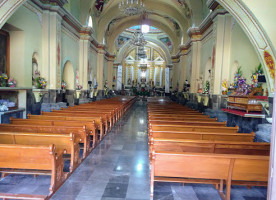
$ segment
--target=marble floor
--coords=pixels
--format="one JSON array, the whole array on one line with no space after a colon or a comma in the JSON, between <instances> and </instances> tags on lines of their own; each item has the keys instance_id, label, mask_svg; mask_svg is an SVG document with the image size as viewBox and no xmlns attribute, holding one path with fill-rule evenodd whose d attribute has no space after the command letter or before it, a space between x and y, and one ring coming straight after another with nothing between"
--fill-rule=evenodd
<instances>
[{"instance_id":1,"label":"marble floor","mask_svg":"<svg viewBox=\"0 0 276 200\"><path fill-rule=\"evenodd\" d=\"M145 102L138 101L116 125L112 130L75 171L51 199L56 200L150 200L149 166L148 153L147 123L146 119L147 115ZM155 183L154 200L219 200L221 199L218 193L212 185L194 184L185 184L184 188L182 184L176 183ZM39 176L35 178L32 176L12 175L0 180L0 192L12 193L41 194L47 195L49 186L50 179L46 176ZM247 187L233 186L231 194L232 200L266 200L266 188L262 187L253 187L249 190Z\"/></svg>"}]
</instances>

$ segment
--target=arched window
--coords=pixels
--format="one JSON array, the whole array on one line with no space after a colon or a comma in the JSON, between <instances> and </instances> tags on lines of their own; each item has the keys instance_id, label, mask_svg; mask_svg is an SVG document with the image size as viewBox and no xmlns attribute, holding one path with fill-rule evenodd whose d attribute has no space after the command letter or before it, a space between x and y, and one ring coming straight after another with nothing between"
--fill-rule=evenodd
<instances>
[{"instance_id":1,"label":"arched window","mask_svg":"<svg viewBox=\"0 0 276 200\"><path fill-rule=\"evenodd\" d=\"M93 27L92 17L90 16L89 15L88 26L89 27Z\"/></svg>"}]
</instances>

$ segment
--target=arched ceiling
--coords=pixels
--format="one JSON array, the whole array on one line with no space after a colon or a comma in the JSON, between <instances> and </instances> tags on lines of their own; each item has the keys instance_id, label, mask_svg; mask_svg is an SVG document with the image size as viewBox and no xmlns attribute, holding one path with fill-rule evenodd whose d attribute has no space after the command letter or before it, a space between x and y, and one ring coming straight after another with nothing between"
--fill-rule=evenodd
<instances>
[{"instance_id":1,"label":"arched ceiling","mask_svg":"<svg viewBox=\"0 0 276 200\"><path fill-rule=\"evenodd\" d=\"M146 40L150 42L145 46L149 46L153 48L161 55L168 65L172 64L172 62L169 50L166 45L161 42L162 41L154 40L153 38L149 38L145 37ZM121 63L125 58L128 54L128 53L132 51L135 47L130 45L128 40L122 47L121 47L117 55L116 61L114 62L119 63Z\"/></svg>"},{"instance_id":2,"label":"arched ceiling","mask_svg":"<svg viewBox=\"0 0 276 200\"><path fill-rule=\"evenodd\" d=\"M157 0L143 0L146 10L145 14L132 16L126 16L120 12L118 5L123 0L109 0L104 6L101 12L95 9L95 4L96 0L81 0L81 10L85 10L85 12L81 12L80 19L84 21L88 18L82 13L88 13L92 15L96 27L93 27L95 31L95 36L101 44L105 39L108 52L116 52L116 47L115 42L117 37L126 29L134 25L139 25L146 24L158 28L168 35L173 44L172 55L176 54L182 38L185 43L189 39L187 32L188 28L194 25L199 25L205 16L204 12L208 12L209 10L206 5L206 0Z\"/></svg>"},{"instance_id":3,"label":"arched ceiling","mask_svg":"<svg viewBox=\"0 0 276 200\"><path fill-rule=\"evenodd\" d=\"M119 35L126 29L134 25L140 24L141 20L140 16L130 16L132 17L122 19L121 21L114 26L113 25L112 29L107 32L107 38L106 36L107 41L108 51L110 52L114 52L115 48L115 42L114 42ZM151 16L148 20L149 24L165 32L170 38L174 46L173 53L177 51L178 45L180 43L180 39L169 24L160 24L159 21L160 16Z\"/></svg>"}]
</instances>

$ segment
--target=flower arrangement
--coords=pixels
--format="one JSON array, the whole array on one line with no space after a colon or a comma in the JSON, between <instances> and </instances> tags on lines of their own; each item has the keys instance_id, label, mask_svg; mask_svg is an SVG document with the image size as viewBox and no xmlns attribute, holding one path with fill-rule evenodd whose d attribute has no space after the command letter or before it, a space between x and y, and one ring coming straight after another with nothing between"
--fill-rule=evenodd
<instances>
[{"instance_id":1,"label":"flower arrangement","mask_svg":"<svg viewBox=\"0 0 276 200\"><path fill-rule=\"evenodd\" d=\"M7 74L3 73L1 74L0 75L0 86L3 87L7 87L7 82L8 78Z\"/></svg>"},{"instance_id":2,"label":"flower arrangement","mask_svg":"<svg viewBox=\"0 0 276 200\"><path fill-rule=\"evenodd\" d=\"M247 95L249 94L251 90L250 86L246 83L246 79L244 78L240 78L238 82L238 87L236 91L236 94L242 96Z\"/></svg>"},{"instance_id":3,"label":"flower arrangement","mask_svg":"<svg viewBox=\"0 0 276 200\"><path fill-rule=\"evenodd\" d=\"M80 90L84 87L82 85L78 84L76 86L76 90Z\"/></svg>"},{"instance_id":4,"label":"flower arrangement","mask_svg":"<svg viewBox=\"0 0 276 200\"><path fill-rule=\"evenodd\" d=\"M225 81L222 81L222 91L223 93L227 93L228 91L228 85L227 80L223 80Z\"/></svg>"},{"instance_id":5,"label":"flower arrangement","mask_svg":"<svg viewBox=\"0 0 276 200\"><path fill-rule=\"evenodd\" d=\"M11 87L15 87L16 85L16 80L15 82L14 78L10 77L8 80L8 86Z\"/></svg>"},{"instance_id":6,"label":"flower arrangement","mask_svg":"<svg viewBox=\"0 0 276 200\"><path fill-rule=\"evenodd\" d=\"M47 81L43 78L42 77L38 77L37 79L36 77L37 87L39 89L45 89L47 85Z\"/></svg>"},{"instance_id":7,"label":"flower arrangement","mask_svg":"<svg viewBox=\"0 0 276 200\"><path fill-rule=\"evenodd\" d=\"M256 69L255 72L252 73L251 78L251 87L254 88L259 88L261 87L261 83L258 83L258 77L259 75L263 75L264 71L263 73L262 65L260 63L259 65Z\"/></svg>"},{"instance_id":8,"label":"flower arrangement","mask_svg":"<svg viewBox=\"0 0 276 200\"><path fill-rule=\"evenodd\" d=\"M35 76L33 78L33 85L37 87L35 88L41 89L45 89L47 85L47 81L43 78L40 76L40 71L39 73L38 69L36 69L35 74Z\"/></svg>"},{"instance_id":9,"label":"flower arrangement","mask_svg":"<svg viewBox=\"0 0 276 200\"><path fill-rule=\"evenodd\" d=\"M234 88L237 89L238 87L238 83L240 78L241 78L243 74L241 68L242 67L239 67L234 77Z\"/></svg>"},{"instance_id":10,"label":"flower arrangement","mask_svg":"<svg viewBox=\"0 0 276 200\"><path fill-rule=\"evenodd\" d=\"M208 81L206 81L204 88L203 94L209 94L210 84L210 82Z\"/></svg>"},{"instance_id":11,"label":"flower arrangement","mask_svg":"<svg viewBox=\"0 0 276 200\"><path fill-rule=\"evenodd\" d=\"M61 83L61 88L62 90L66 90L67 84L63 79Z\"/></svg>"}]
</instances>

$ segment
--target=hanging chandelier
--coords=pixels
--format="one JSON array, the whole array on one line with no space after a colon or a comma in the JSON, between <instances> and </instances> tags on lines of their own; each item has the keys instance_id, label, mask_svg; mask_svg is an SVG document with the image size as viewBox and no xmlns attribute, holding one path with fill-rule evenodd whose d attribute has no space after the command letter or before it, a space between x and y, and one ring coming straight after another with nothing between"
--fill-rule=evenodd
<instances>
[{"instance_id":1,"label":"hanging chandelier","mask_svg":"<svg viewBox=\"0 0 276 200\"><path fill-rule=\"evenodd\" d=\"M144 37L143 33L139 30L135 31L137 32L134 32L133 38L130 40L130 44L135 46L142 47L140 46L144 46L148 43L147 42Z\"/></svg>"},{"instance_id":2,"label":"hanging chandelier","mask_svg":"<svg viewBox=\"0 0 276 200\"><path fill-rule=\"evenodd\" d=\"M119 8L120 12L124 13L125 15L130 16L134 15L141 14L145 11L145 3L144 5L143 0L122 0L119 4Z\"/></svg>"}]
</instances>

